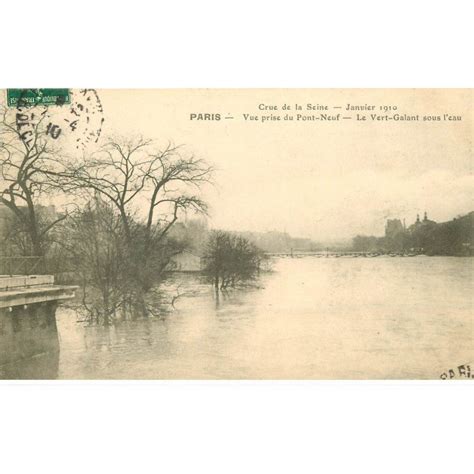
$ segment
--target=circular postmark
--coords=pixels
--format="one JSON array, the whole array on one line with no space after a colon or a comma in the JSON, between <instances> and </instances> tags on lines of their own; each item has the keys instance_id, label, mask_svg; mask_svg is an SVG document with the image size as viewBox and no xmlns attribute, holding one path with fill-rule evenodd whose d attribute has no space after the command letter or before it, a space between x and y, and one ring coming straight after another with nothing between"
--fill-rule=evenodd
<instances>
[{"instance_id":1,"label":"circular postmark","mask_svg":"<svg viewBox=\"0 0 474 474\"><path fill-rule=\"evenodd\" d=\"M74 144L77 149L86 149L90 143L97 143L101 135L104 121L103 108L98 94L95 89L83 89L73 92L71 104L63 119L63 124L66 124L66 128L70 134L74 137Z\"/></svg>"}]
</instances>

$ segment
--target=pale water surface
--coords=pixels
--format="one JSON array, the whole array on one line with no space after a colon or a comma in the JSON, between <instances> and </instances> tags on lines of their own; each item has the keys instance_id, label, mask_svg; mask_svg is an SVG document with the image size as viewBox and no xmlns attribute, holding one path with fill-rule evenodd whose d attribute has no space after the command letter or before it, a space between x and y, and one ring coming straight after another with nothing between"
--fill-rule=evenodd
<instances>
[{"instance_id":1,"label":"pale water surface","mask_svg":"<svg viewBox=\"0 0 474 474\"><path fill-rule=\"evenodd\" d=\"M125 322L109 328L80 325L71 311L61 308L56 312L61 351L58 359L52 360L48 376L66 379L337 379L438 379L441 373L463 364L474 363L473 330L473 258L431 257L326 258L306 257L274 260L274 272L262 276L259 288L231 291L217 299L212 289L202 284L192 275L180 275L186 288L196 290L197 294L180 298L175 311L163 318Z\"/></svg>"}]
</instances>

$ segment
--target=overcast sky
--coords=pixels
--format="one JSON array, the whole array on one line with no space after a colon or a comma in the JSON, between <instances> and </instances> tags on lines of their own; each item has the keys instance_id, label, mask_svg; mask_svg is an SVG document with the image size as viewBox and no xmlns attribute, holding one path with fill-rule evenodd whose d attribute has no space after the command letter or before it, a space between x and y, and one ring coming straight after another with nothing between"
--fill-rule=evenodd
<instances>
[{"instance_id":1,"label":"overcast sky","mask_svg":"<svg viewBox=\"0 0 474 474\"><path fill-rule=\"evenodd\" d=\"M442 221L473 210L472 141L472 94L465 90L402 90L394 91L372 90L160 90L98 90L105 116L103 134L141 135L155 139L162 143L167 140L186 145L190 151L207 160L217 168L215 188L205 192L211 207L211 226L228 229L258 231L276 230L317 240L346 239L358 233L383 235L385 219L398 217L412 223L418 213L428 212L430 219ZM339 122L243 122L242 113L258 113L258 104L277 105L280 109L273 114L284 114L280 107L285 103L304 105L308 103L344 107L348 104L396 105L398 113L412 115L462 115L462 121L420 122L358 122L354 120L343 120ZM232 120L208 121L190 121L190 113L217 113L236 117ZM330 109L330 113L340 112L345 110Z\"/></svg>"}]
</instances>

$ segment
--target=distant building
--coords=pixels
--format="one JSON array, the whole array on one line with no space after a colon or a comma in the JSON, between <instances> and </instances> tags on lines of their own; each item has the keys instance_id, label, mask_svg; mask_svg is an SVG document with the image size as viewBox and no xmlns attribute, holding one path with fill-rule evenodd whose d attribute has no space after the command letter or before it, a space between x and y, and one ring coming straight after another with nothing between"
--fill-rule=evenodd
<instances>
[{"instance_id":1,"label":"distant building","mask_svg":"<svg viewBox=\"0 0 474 474\"><path fill-rule=\"evenodd\" d=\"M18 252L19 248L17 244L18 242L18 235L17 235L20 223L17 215L5 205L0 202L0 255L9 255ZM50 205L46 206L37 204L35 207L36 217L44 225L57 219L60 214L58 214L54 205ZM25 206L17 206L18 210L26 216L29 209ZM24 223L22 228L24 229Z\"/></svg>"},{"instance_id":2,"label":"distant building","mask_svg":"<svg viewBox=\"0 0 474 474\"><path fill-rule=\"evenodd\" d=\"M414 224L410 226L408 230L411 232L417 231L417 230L428 227L433 227L431 226L436 225L436 222L432 220L428 219L428 216L426 211L425 210L423 221L420 220L420 217L418 213L417 216L416 220Z\"/></svg>"},{"instance_id":3,"label":"distant building","mask_svg":"<svg viewBox=\"0 0 474 474\"><path fill-rule=\"evenodd\" d=\"M389 238L395 238L400 234L405 232L405 228L400 219L390 219L386 221L385 232L385 236Z\"/></svg>"},{"instance_id":4,"label":"distant building","mask_svg":"<svg viewBox=\"0 0 474 474\"><path fill-rule=\"evenodd\" d=\"M9 210L8 209L5 205L1 204L0 205L0 235L5 224L4 221L9 218L8 217Z\"/></svg>"},{"instance_id":5,"label":"distant building","mask_svg":"<svg viewBox=\"0 0 474 474\"><path fill-rule=\"evenodd\" d=\"M12 216L12 211L2 204L0 204L0 254L5 253L5 242L4 242L8 235L11 226Z\"/></svg>"},{"instance_id":6,"label":"distant building","mask_svg":"<svg viewBox=\"0 0 474 474\"><path fill-rule=\"evenodd\" d=\"M403 219L403 223L398 219L393 219L386 222L384 237L367 236L359 235L353 238L353 250L365 252L372 251L385 253L406 254L445 255L470 256L474 255L474 211L466 215L458 217L446 222L438 223L428 218L428 214L425 212L422 220L418 214L415 222L407 228Z\"/></svg>"},{"instance_id":7,"label":"distant building","mask_svg":"<svg viewBox=\"0 0 474 474\"><path fill-rule=\"evenodd\" d=\"M172 258L170 263L167 267L169 271L182 272L200 272L203 268L202 258L188 251L185 251L177 255Z\"/></svg>"}]
</instances>

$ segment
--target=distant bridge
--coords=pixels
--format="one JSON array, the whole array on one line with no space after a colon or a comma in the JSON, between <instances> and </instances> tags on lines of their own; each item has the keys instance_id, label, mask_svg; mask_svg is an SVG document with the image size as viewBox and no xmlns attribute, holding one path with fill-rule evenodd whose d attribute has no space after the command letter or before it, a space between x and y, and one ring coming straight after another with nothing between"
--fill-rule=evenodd
<instances>
[{"instance_id":1,"label":"distant bridge","mask_svg":"<svg viewBox=\"0 0 474 474\"><path fill-rule=\"evenodd\" d=\"M295 251L275 252L266 252L265 255L272 257L297 257L306 256L327 257L331 257L352 256L356 257L365 256L377 256L381 254L373 252L353 251L303 251L293 250Z\"/></svg>"}]
</instances>

